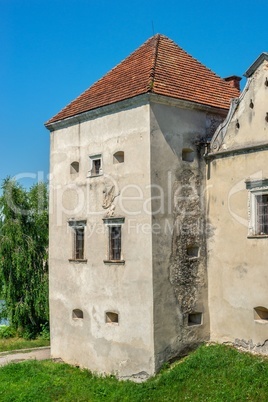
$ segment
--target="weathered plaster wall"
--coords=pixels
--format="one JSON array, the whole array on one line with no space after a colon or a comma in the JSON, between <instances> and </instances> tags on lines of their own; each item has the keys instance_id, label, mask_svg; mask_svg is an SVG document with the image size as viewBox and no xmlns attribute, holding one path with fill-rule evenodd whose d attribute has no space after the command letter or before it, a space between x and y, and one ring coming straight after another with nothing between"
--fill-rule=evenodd
<instances>
[{"instance_id":1,"label":"weathered plaster wall","mask_svg":"<svg viewBox=\"0 0 268 402\"><path fill-rule=\"evenodd\" d=\"M211 326L211 337L212 341L230 342L248 349L267 354L268 320L254 320L254 308L259 306L268 307L267 237L249 237L249 218L252 211L249 201L249 190L247 190L245 181L268 178L267 157L268 157L267 144L268 123L265 119L268 94L268 87L264 84L268 73L268 66L265 62L256 72L228 127L223 143L219 150L221 154L214 152L214 157L208 161L208 203L207 208L211 235L208 241L208 268L209 290L209 303ZM254 148L262 143L264 147ZM250 105L252 100L254 106Z\"/></svg>"},{"instance_id":2,"label":"weathered plaster wall","mask_svg":"<svg viewBox=\"0 0 268 402\"><path fill-rule=\"evenodd\" d=\"M203 111L187 109L152 103L151 108L151 168L153 227L153 275L154 297L154 331L156 362L158 368L163 362L176 356L199 343L209 338L209 315L207 301L206 242L204 213L205 209L204 201L205 193L205 166L200 155L204 150L199 148L200 139L210 137L212 132L222 120L222 117L208 114ZM202 325L188 325L188 313L202 312ZM182 152L184 148L194 150L194 161L190 162L182 160ZM199 248L198 256L194 257L187 256L187 247L196 244Z\"/></svg>"},{"instance_id":3,"label":"weathered plaster wall","mask_svg":"<svg viewBox=\"0 0 268 402\"><path fill-rule=\"evenodd\" d=\"M211 162L211 178L209 182L209 196L208 200L209 222L212 235L209 239L208 246L209 303L211 326L211 339L215 341L225 341L236 342L236 339L248 341L252 340L253 344L262 343L267 339L267 324L254 321L253 308L259 306L268 307L267 289L268 285L267 256L267 238L248 238L248 193L245 182L246 178L259 176L268 177L267 161L268 151L260 153L226 157Z\"/></svg>"},{"instance_id":4,"label":"weathered plaster wall","mask_svg":"<svg viewBox=\"0 0 268 402\"><path fill-rule=\"evenodd\" d=\"M150 178L149 105L138 105L129 110L119 111L115 109L114 113L100 117L56 131L51 134L51 166L50 259L51 353L53 357L60 357L69 363L78 364L97 372L115 373L122 377L135 375L145 377L154 373L153 303L151 235L148 229L151 225L150 202L146 203L147 214L143 213L145 201L151 198L148 186ZM113 185L115 189L114 210L115 216L125 216L125 221L122 231L122 244L124 265L108 265L102 261L107 259L108 235L102 220L108 212L102 206L105 194ZM86 220L85 263L68 262L72 256L72 234L67 221L72 218ZM89 167L89 155L103 154L103 176L87 178ZM105 323L105 311L119 311L119 325ZM125 162L121 164L113 164L113 154L118 151L125 151ZM77 308L83 310L85 318L77 320L72 319L72 310ZM74 161L80 162L80 170L78 174L70 175L70 164ZM147 232L136 228L140 225L147 225Z\"/></svg>"}]
</instances>

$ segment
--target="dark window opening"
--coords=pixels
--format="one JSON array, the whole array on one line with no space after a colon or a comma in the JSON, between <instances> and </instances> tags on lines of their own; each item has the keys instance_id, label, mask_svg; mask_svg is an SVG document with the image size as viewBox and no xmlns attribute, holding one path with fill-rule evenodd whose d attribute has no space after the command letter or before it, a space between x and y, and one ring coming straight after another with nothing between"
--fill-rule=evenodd
<instances>
[{"instance_id":1,"label":"dark window opening","mask_svg":"<svg viewBox=\"0 0 268 402\"><path fill-rule=\"evenodd\" d=\"M202 323L202 313L198 313L196 312L194 313L190 313L188 316L188 326L199 325L203 324Z\"/></svg>"},{"instance_id":2,"label":"dark window opening","mask_svg":"<svg viewBox=\"0 0 268 402\"><path fill-rule=\"evenodd\" d=\"M77 227L73 229L74 231L74 259L79 260L83 260L84 258L84 227Z\"/></svg>"},{"instance_id":3,"label":"dark window opening","mask_svg":"<svg viewBox=\"0 0 268 402\"><path fill-rule=\"evenodd\" d=\"M92 161L92 175L98 175L100 174L101 164L101 159L95 159L93 160Z\"/></svg>"},{"instance_id":4,"label":"dark window opening","mask_svg":"<svg viewBox=\"0 0 268 402\"><path fill-rule=\"evenodd\" d=\"M182 148L182 160L188 162L193 162L194 160L194 153L193 149L188 148L184 148L183 150Z\"/></svg>"},{"instance_id":5,"label":"dark window opening","mask_svg":"<svg viewBox=\"0 0 268 402\"><path fill-rule=\"evenodd\" d=\"M119 163L123 163L124 161L124 153L123 151L120 151L116 152L113 156L113 163L115 164Z\"/></svg>"},{"instance_id":6,"label":"dark window opening","mask_svg":"<svg viewBox=\"0 0 268 402\"><path fill-rule=\"evenodd\" d=\"M72 313L72 318L75 319L83 319L83 311L79 309L74 309Z\"/></svg>"},{"instance_id":7,"label":"dark window opening","mask_svg":"<svg viewBox=\"0 0 268 402\"><path fill-rule=\"evenodd\" d=\"M110 226L109 229L109 259L112 260L121 260L121 226Z\"/></svg>"},{"instance_id":8,"label":"dark window opening","mask_svg":"<svg viewBox=\"0 0 268 402\"><path fill-rule=\"evenodd\" d=\"M254 308L254 320L263 320L268 321L268 309L264 307L260 306Z\"/></svg>"},{"instance_id":9,"label":"dark window opening","mask_svg":"<svg viewBox=\"0 0 268 402\"><path fill-rule=\"evenodd\" d=\"M257 234L262 235L267 235L268 233L268 194L264 194L266 195L258 195L256 196L257 220L256 224L257 223L256 227L257 231Z\"/></svg>"},{"instance_id":10,"label":"dark window opening","mask_svg":"<svg viewBox=\"0 0 268 402\"><path fill-rule=\"evenodd\" d=\"M77 161L73 162L72 162L70 166L70 172L71 174L75 174L79 172L79 162L75 162Z\"/></svg>"},{"instance_id":11,"label":"dark window opening","mask_svg":"<svg viewBox=\"0 0 268 402\"><path fill-rule=\"evenodd\" d=\"M191 246L187 246L187 255L191 258L198 257L199 255L199 247L195 245L189 245Z\"/></svg>"},{"instance_id":12,"label":"dark window opening","mask_svg":"<svg viewBox=\"0 0 268 402\"><path fill-rule=\"evenodd\" d=\"M119 321L119 317L117 313L113 312L106 312L106 315L105 320L106 318L106 323L117 323L117 325Z\"/></svg>"}]
</instances>

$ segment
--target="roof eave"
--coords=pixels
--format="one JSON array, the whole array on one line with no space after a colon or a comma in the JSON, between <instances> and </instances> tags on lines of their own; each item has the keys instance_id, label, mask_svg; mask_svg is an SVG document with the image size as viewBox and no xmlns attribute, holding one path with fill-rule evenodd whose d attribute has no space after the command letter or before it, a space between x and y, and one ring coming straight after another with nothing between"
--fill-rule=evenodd
<instances>
[{"instance_id":1,"label":"roof eave","mask_svg":"<svg viewBox=\"0 0 268 402\"><path fill-rule=\"evenodd\" d=\"M148 102L149 98L148 92L143 94L139 95L123 100L110 104L98 107L78 114L51 122L49 121L45 123L45 127L51 132L77 124L82 122L100 117L104 115L111 114L118 111L126 109L126 108L140 106Z\"/></svg>"},{"instance_id":2,"label":"roof eave","mask_svg":"<svg viewBox=\"0 0 268 402\"><path fill-rule=\"evenodd\" d=\"M177 98L171 97L164 95L157 94L152 92L148 92L143 94L107 105L103 106L72 116L59 120L53 122L49 122L45 123L45 127L51 132L77 124L82 122L100 117L104 115L110 114L126 109L130 107L134 107L141 106L151 101L155 103L162 103L168 105L185 109L196 109L204 111L211 113L221 113L222 115L226 115L228 111L228 108L223 108Z\"/></svg>"}]
</instances>

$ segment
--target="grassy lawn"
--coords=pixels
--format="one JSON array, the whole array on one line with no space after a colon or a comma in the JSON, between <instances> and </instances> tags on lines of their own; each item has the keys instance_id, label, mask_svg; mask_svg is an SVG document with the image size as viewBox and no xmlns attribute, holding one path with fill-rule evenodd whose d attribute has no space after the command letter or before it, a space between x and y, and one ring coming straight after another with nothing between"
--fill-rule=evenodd
<instances>
[{"instance_id":1,"label":"grassy lawn","mask_svg":"<svg viewBox=\"0 0 268 402\"><path fill-rule=\"evenodd\" d=\"M118 381L112 376L103 378L94 376L88 371L64 364L47 361L40 362L36 361L30 361L17 364L11 364L0 368L0 402L41 402L62 401L66 402L95 401L115 401L122 402L151 401L155 402L172 401L209 401L213 402L222 401L230 402L235 401L253 401L260 402L268 400L268 359L241 353L234 349L226 346L214 345L210 346L203 346L170 368L167 368L155 377L144 383L138 384L127 381Z\"/></svg>"},{"instance_id":2,"label":"grassy lawn","mask_svg":"<svg viewBox=\"0 0 268 402\"><path fill-rule=\"evenodd\" d=\"M40 338L39 338L32 340L26 340L22 338L16 337L11 337L13 338L4 339L0 339L0 352L17 350L18 349L23 349L47 346L50 344L50 341Z\"/></svg>"}]
</instances>

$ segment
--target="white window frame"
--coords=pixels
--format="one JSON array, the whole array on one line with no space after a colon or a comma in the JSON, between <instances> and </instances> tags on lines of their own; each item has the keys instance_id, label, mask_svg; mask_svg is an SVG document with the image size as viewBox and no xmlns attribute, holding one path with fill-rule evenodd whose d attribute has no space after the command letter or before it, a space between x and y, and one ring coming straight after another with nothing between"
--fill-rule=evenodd
<instances>
[{"instance_id":1,"label":"white window frame","mask_svg":"<svg viewBox=\"0 0 268 402\"><path fill-rule=\"evenodd\" d=\"M89 158L90 168L88 172L88 177L97 177L103 175L103 166L102 155L100 154L90 155ZM95 160L100 160L100 166L99 171L97 174L94 170L94 161L97 161Z\"/></svg>"},{"instance_id":2,"label":"white window frame","mask_svg":"<svg viewBox=\"0 0 268 402\"><path fill-rule=\"evenodd\" d=\"M257 196L264 195L268 195L268 179L261 179L257 180L252 180L246 181L246 186L249 191L248 196L248 218L249 224L248 233L248 237L268 237L268 233L258 233L257 209Z\"/></svg>"}]
</instances>

